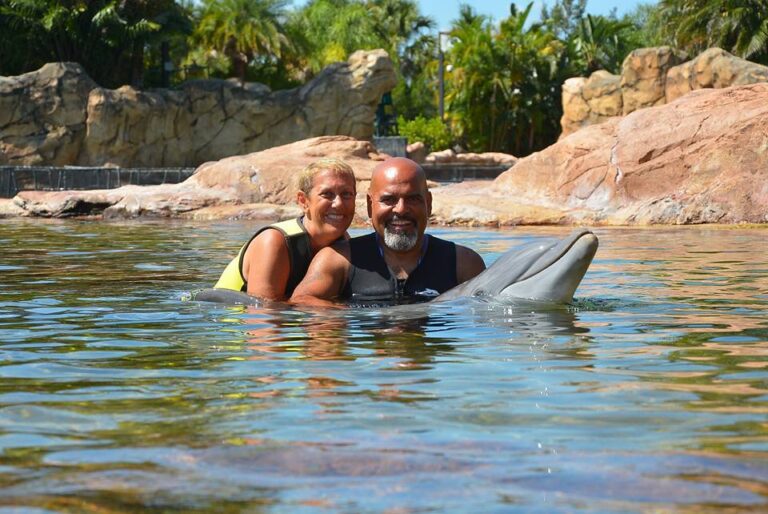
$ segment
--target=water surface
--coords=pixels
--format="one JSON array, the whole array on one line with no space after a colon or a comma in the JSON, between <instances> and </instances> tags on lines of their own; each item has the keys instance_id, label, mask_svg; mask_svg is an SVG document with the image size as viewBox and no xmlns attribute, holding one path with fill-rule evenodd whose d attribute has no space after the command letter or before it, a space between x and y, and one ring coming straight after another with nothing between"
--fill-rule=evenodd
<instances>
[{"instance_id":1,"label":"water surface","mask_svg":"<svg viewBox=\"0 0 768 514\"><path fill-rule=\"evenodd\" d=\"M0 512L419 512L756 512L768 508L768 230L711 228L597 229L602 244L571 308L464 300L398 312L368 310L303 312L283 307L249 309L179 301L184 292L212 284L227 261L254 229L253 223L121 222L0 221ZM539 238L566 235L569 228L520 228L495 231L435 230L437 234L476 248L490 262L508 248Z\"/></svg>"}]
</instances>

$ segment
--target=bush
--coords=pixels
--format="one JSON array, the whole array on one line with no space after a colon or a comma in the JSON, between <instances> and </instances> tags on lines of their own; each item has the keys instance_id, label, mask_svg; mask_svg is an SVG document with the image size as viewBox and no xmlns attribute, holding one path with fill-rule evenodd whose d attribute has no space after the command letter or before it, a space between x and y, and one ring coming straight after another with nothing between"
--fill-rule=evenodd
<instances>
[{"instance_id":1,"label":"bush","mask_svg":"<svg viewBox=\"0 0 768 514\"><path fill-rule=\"evenodd\" d=\"M398 119L398 127L400 135L406 137L409 143L420 141L424 143L430 151L438 151L450 148L453 138L447 126L437 117L427 119L419 115L415 119L406 121L401 115Z\"/></svg>"}]
</instances>

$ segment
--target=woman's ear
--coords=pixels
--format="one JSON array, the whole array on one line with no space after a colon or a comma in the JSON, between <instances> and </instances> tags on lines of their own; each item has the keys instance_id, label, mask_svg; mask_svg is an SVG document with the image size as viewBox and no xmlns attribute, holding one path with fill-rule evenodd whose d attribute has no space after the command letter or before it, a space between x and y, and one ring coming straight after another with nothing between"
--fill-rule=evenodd
<instances>
[{"instance_id":1,"label":"woman's ear","mask_svg":"<svg viewBox=\"0 0 768 514\"><path fill-rule=\"evenodd\" d=\"M309 208L309 202L307 196L303 191L299 190L297 193L296 199L297 203L301 208L304 212L306 214Z\"/></svg>"}]
</instances>

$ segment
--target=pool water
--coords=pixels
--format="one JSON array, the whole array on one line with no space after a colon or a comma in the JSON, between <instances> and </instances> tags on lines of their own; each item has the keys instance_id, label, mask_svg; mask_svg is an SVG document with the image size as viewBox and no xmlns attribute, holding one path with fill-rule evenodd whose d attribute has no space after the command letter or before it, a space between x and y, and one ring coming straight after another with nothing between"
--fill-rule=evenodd
<instances>
[{"instance_id":1,"label":"pool water","mask_svg":"<svg viewBox=\"0 0 768 514\"><path fill-rule=\"evenodd\" d=\"M266 513L555 512L758 512L768 508L768 229L700 227L595 230L602 243L571 307L469 300L391 310L303 311L282 306L245 308L180 301L186 292L211 285L230 258L257 227L252 223L33 221L0 221L0 512L262 512ZM489 263L505 250L538 238L567 236L569 228L517 228L502 230L431 230L436 234L476 248Z\"/></svg>"}]
</instances>

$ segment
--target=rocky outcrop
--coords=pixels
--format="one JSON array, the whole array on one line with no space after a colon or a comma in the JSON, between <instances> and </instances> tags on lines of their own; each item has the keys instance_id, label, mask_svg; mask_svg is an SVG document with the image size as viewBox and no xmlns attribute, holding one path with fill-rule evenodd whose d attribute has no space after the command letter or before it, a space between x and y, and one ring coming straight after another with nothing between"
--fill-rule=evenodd
<instances>
[{"instance_id":1,"label":"rocky outcrop","mask_svg":"<svg viewBox=\"0 0 768 514\"><path fill-rule=\"evenodd\" d=\"M693 92L669 104L636 111L627 116L584 128L542 151L523 159L491 183L465 183L434 190L435 220L442 223L507 225L527 223L590 224L768 223L768 83L720 89L704 89Z\"/></svg>"},{"instance_id":2,"label":"rocky outcrop","mask_svg":"<svg viewBox=\"0 0 768 514\"><path fill-rule=\"evenodd\" d=\"M354 53L347 62L330 65L304 87L271 93L262 88L242 88L232 82L221 80L192 81L174 90L140 91L127 86L114 90L98 88L77 63L49 64L37 71L16 77L0 77L0 164L23 165L70 165L144 167L188 167L234 155L241 155L317 136L328 135L345 135L360 139L371 139L375 110L382 94L394 87L396 80L392 62L383 50Z\"/></svg>"},{"instance_id":3,"label":"rocky outcrop","mask_svg":"<svg viewBox=\"0 0 768 514\"><path fill-rule=\"evenodd\" d=\"M562 100L564 112L561 122L563 134L568 134L574 132L583 126L597 124L615 116L621 115L623 111L622 91L620 85L621 77L600 69L588 78L578 77L567 79L562 88Z\"/></svg>"},{"instance_id":4,"label":"rocky outcrop","mask_svg":"<svg viewBox=\"0 0 768 514\"><path fill-rule=\"evenodd\" d=\"M665 97L666 75L671 68L684 61L686 55L666 46L661 47L632 50L623 63L620 83L622 98L623 112L624 116L639 109L663 104L666 102Z\"/></svg>"},{"instance_id":5,"label":"rocky outcrop","mask_svg":"<svg viewBox=\"0 0 768 514\"><path fill-rule=\"evenodd\" d=\"M377 152L371 143L344 136L323 136L245 155L232 157L201 165L192 177L180 184L169 184L158 186L125 186L117 189L88 191L22 191L12 200L12 206L0 207L0 214L49 217L61 217L101 215L107 218L159 217L189 217L197 219L236 218L254 218L281 219L299 212L294 204L296 191L295 177L306 165L323 157L335 157L347 161L355 170L360 196L360 212L365 213L364 197L373 167L386 157Z\"/></svg>"},{"instance_id":6,"label":"rocky outcrop","mask_svg":"<svg viewBox=\"0 0 768 514\"><path fill-rule=\"evenodd\" d=\"M60 166L77 163L87 130L86 109L89 92L98 86L83 72L81 65L70 63L47 64L37 71L16 77L0 77L0 164L39 165Z\"/></svg>"},{"instance_id":7,"label":"rocky outcrop","mask_svg":"<svg viewBox=\"0 0 768 514\"><path fill-rule=\"evenodd\" d=\"M722 88L734 85L743 85L761 82L768 82L768 67L760 65L738 58L719 48L711 48L700 54L697 58L670 69L667 74L665 93L666 101L670 102L691 91L706 88Z\"/></svg>"},{"instance_id":8,"label":"rocky outcrop","mask_svg":"<svg viewBox=\"0 0 768 514\"><path fill-rule=\"evenodd\" d=\"M441 224L485 225L548 224L619 224L768 223L768 83L694 91L668 104L640 110L580 130L544 150L522 159L494 181L475 181L433 188L433 222ZM182 184L144 187L130 186L108 191L60 192L22 192L9 205L0 205L0 215L61 216L102 214L106 217L175 216L199 219L226 218L282 218L295 214L293 177L307 164L321 157L332 156L348 160L358 176L357 222L366 221L365 195L372 168L383 158L369 142L339 136L316 138L200 166L195 174Z\"/></svg>"},{"instance_id":9,"label":"rocky outcrop","mask_svg":"<svg viewBox=\"0 0 768 514\"><path fill-rule=\"evenodd\" d=\"M669 47L637 49L628 55L623 64L621 75L613 75L605 71L597 71L588 78L578 77L565 80L562 96L563 114L561 119L562 137L566 136L583 127L603 122L612 117L631 113L639 109L667 103L691 91L706 88L720 88L768 81L768 67L738 58L718 48L709 49L691 61L683 62L685 56Z\"/></svg>"}]
</instances>

